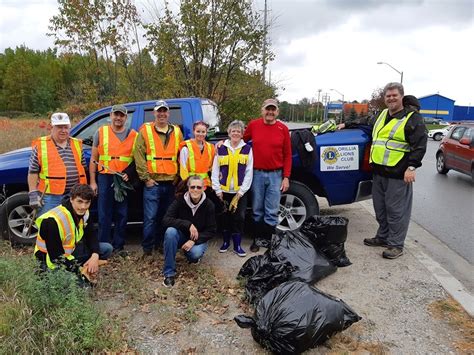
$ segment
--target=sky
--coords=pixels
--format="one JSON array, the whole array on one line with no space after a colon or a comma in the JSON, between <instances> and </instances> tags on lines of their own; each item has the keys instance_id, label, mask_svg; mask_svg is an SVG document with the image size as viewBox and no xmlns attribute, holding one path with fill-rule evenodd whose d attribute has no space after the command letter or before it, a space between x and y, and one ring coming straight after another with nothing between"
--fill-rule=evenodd
<instances>
[{"instance_id":1,"label":"sky","mask_svg":"<svg viewBox=\"0 0 474 355\"><path fill-rule=\"evenodd\" d=\"M437 93L455 100L457 105L474 105L474 4L473 0L267 0L270 21L269 41L276 60L268 64L267 78L278 87L279 99L294 103L305 97L314 100L326 94L332 100L341 100L343 94L346 101L369 99L373 91L389 82L401 80L399 72L403 72L404 93L419 97ZM23 44L32 49L45 49L53 46L53 39L47 36L49 20L57 11L57 2L52 0L0 0L0 51ZM253 8L263 14L264 0L254 0ZM389 66L378 62L389 63L395 70Z\"/></svg>"}]
</instances>

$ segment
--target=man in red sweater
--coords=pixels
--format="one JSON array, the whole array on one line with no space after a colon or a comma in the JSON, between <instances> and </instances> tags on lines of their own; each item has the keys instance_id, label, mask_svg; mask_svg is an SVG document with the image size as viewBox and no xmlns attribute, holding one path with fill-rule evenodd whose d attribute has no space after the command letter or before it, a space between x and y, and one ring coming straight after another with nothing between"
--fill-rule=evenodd
<instances>
[{"instance_id":1,"label":"man in red sweater","mask_svg":"<svg viewBox=\"0 0 474 355\"><path fill-rule=\"evenodd\" d=\"M251 189L253 198L252 205L254 225L254 241L250 249L254 252L258 251L259 247L256 242L255 235L269 241L278 223L278 215L281 192L286 192L289 187L289 179L291 172L292 155L289 131L286 125L276 119L279 113L277 99L266 99L262 106L262 117L251 121L248 125L243 137L245 141L252 140L252 146L254 158L254 175ZM265 243L259 246L269 246Z\"/></svg>"}]
</instances>

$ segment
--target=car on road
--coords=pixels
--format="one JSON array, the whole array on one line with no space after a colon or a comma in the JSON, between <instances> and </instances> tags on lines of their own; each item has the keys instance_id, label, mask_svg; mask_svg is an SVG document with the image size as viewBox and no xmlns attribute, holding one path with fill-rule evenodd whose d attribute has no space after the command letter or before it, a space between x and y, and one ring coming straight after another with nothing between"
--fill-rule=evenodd
<instances>
[{"instance_id":1,"label":"car on road","mask_svg":"<svg viewBox=\"0 0 474 355\"><path fill-rule=\"evenodd\" d=\"M474 123L462 123L453 126L446 136L442 140L436 154L436 165L438 173L443 174L447 174L450 169L452 169L471 176L474 183Z\"/></svg>"},{"instance_id":2,"label":"car on road","mask_svg":"<svg viewBox=\"0 0 474 355\"><path fill-rule=\"evenodd\" d=\"M424 117L423 119L425 124L440 124L441 120L441 119L434 118L430 117Z\"/></svg>"},{"instance_id":3,"label":"car on road","mask_svg":"<svg viewBox=\"0 0 474 355\"><path fill-rule=\"evenodd\" d=\"M442 138L449 132L452 127L453 126L448 126L438 129L433 129L428 131L428 137L431 138L436 141L441 141Z\"/></svg>"}]
</instances>

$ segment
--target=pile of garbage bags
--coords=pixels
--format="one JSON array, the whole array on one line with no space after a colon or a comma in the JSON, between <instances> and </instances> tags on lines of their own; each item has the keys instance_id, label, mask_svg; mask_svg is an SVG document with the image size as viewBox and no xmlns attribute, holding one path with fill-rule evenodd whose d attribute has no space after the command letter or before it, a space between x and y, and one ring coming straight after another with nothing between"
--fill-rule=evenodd
<instances>
[{"instance_id":1,"label":"pile of garbage bags","mask_svg":"<svg viewBox=\"0 0 474 355\"><path fill-rule=\"evenodd\" d=\"M313 216L306 221L298 232L289 231L279 234L273 235L268 250L262 255L254 256L245 262L237 276L246 279L246 298L255 308L255 315L251 317L243 315L234 318L241 328L251 328L254 339L264 347L276 353L300 353L323 342L336 332L341 331L361 319L353 310L342 301L323 293L310 285L335 272L338 267L352 265L345 253L344 244L347 238L348 218L334 216Z\"/></svg>"}]
</instances>

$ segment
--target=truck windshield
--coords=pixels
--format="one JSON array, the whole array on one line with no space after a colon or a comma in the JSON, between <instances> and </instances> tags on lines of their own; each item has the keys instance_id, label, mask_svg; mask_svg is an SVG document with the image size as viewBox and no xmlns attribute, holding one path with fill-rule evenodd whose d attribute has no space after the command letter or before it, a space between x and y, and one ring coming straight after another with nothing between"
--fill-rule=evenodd
<instances>
[{"instance_id":1,"label":"truck windshield","mask_svg":"<svg viewBox=\"0 0 474 355\"><path fill-rule=\"evenodd\" d=\"M205 122L209 125L209 131L218 132L219 130L220 117L217 106L213 101L209 100L202 100L202 104L203 120Z\"/></svg>"}]
</instances>

